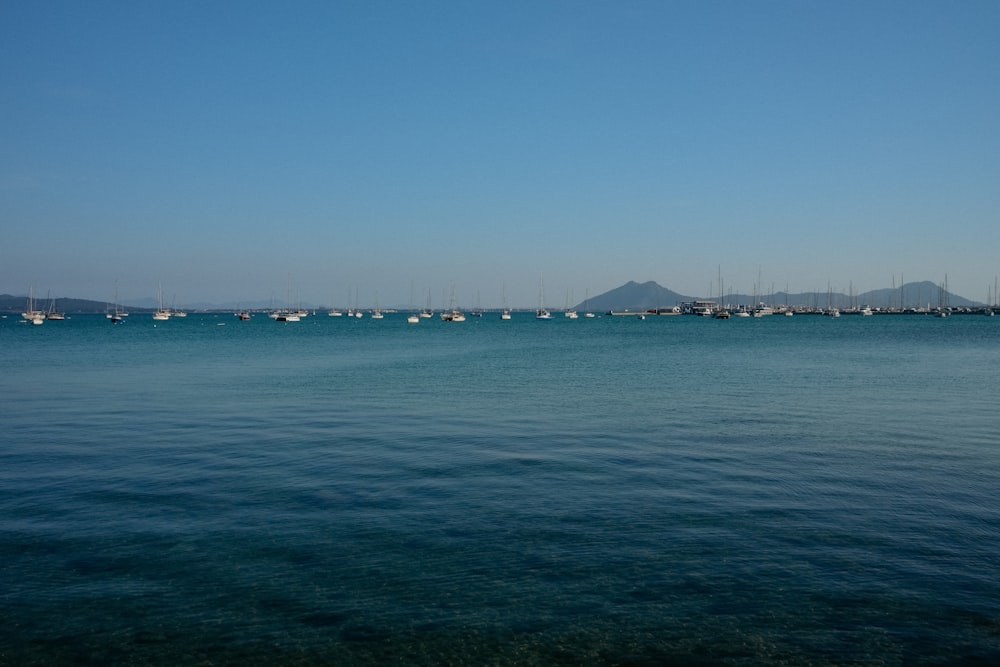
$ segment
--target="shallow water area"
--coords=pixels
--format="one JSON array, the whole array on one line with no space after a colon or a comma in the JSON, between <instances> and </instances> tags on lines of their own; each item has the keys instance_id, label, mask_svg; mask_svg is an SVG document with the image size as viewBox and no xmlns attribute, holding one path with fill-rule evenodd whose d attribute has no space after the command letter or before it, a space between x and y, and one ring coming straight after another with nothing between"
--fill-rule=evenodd
<instances>
[{"instance_id":1,"label":"shallow water area","mask_svg":"<svg viewBox=\"0 0 1000 667\"><path fill-rule=\"evenodd\" d=\"M120 327L92 315L36 326L0 319L0 430L0 533L4 578L0 662L7 664L815 664L994 664L1000 662L1000 462L995 405L1000 388L1000 319L973 316L777 317L723 321L691 317L563 319L540 323L524 312L507 323L492 313L457 324L431 319L410 326L401 312L380 320L310 316L294 324L205 313L159 323L135 313Z\"/></svg>"}]
</instances>

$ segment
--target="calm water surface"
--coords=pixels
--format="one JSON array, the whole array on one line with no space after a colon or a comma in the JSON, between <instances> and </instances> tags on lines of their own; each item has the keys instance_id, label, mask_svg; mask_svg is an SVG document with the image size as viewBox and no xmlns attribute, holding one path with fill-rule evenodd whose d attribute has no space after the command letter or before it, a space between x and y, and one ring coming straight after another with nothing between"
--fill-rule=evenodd
<instances>
[{"instance_id":1,"label":"calm water surface","mask_svg":"<svg viewBox=\"0 0 1000 667\"><path fill-rule=\"evenodd\" d=\"M0 321L0 573L0 664L162 664L883 665L1000 663L1000 318L893 316L825 318L804 316L718 321L687 317L536 321L528 314L408 325L401 313L379 321L317 316L292 323L201 314L161 323L136 314L120 327L93 315L31 327L12 316Z\"/></svg>"}]
</instances>

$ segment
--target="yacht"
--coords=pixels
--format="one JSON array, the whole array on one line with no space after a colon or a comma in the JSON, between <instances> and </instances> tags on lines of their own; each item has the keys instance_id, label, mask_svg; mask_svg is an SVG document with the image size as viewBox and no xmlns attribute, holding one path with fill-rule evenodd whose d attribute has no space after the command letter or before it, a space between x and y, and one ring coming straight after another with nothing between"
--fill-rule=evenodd
<instances>
[{"instance_id":1,"label":"yacht","mask_svg":"<svg viewBox=\"0 0 1000 667\"><path fill-rule=\"evenodd\" d=\"M45 314L45 319L50 320L64 320L66 314L56 311L55 303L55 299L51 297L50 302L48 309Z\"/></svg>"},{"instance_id":2,"label":"yacht","mask_svg":"<svg viewBox=\"0 0 1000 667\"><path fill-rule=\"evenodd\" d=\"M539 305L536 311L536 320L551 320L552 316L549 310L544 305L544 284L540 275L539 286Z\"/></svg>"},{"instance_id":3,"label":"yacht","mask_svg":"<svg viewBox=\"0 0 1000 667\"><path fill-rule=\"evenodd\" d=\"M22 317L27 321L35 325L39 325L44 323L46 317L46 313L35 308L34 302L31 290L29 288L29 295L27 299L26 311L22 313Z\"/></svg>"},{"instance_id":4,"label":"yacht","mask_svg":"<svg viewBox=\"0 0 1000 667\"><path fill-rule=\"evenodd\" d=\"M165 309L162 304L163 301L162 296L162 287L158 287L158 307L153 316L153 320L163 321L170 319L171 313L170 309Z\"/></svg>"}]
</instances>

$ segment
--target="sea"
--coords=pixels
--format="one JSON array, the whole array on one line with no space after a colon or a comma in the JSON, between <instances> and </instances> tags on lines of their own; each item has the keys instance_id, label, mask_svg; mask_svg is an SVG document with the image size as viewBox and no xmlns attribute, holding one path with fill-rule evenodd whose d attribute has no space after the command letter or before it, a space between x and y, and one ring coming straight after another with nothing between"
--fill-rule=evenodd
<instances>
[{"instance_id":1,"label":"sea","mask_svg":"<svg viewBox=\"0 0 1000 667\"><path fill-rule=\"evenodd\" d=\"M0 665L998 665L1000 653L1000 318L980 315L778 316L723 321L690 316L563 318L536 322L533 313L408 324L404 312L358 319L317 313L294 323L205 312L161 322L135 312L118 326L101 315L75 315L35 327L10 314L0 327Z\"/></svg>"}]
</instances>

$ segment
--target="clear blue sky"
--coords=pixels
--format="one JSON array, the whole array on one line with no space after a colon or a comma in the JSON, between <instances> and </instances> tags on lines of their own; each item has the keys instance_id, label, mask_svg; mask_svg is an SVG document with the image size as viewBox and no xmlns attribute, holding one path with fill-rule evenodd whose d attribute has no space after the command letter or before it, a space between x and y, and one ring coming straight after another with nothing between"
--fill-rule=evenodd
<instances>
[{"instance_id":1,"label":"clear blue sky","mask_svg":"<svg viewBox=\"0 0 1000 667\"><path fill-rule=\"evenodd\" d=\"M4 2L0 13L0 291L110 299L117 279L123 301L154 295L158 284L177 304L274 298L343 305L355 287L362 303L423 304L430 289L436 308L453 287L461 305L499 305L504 288L511 305L535 305L541 275L551 307L607 291L629 280L652 280L684 294L706 295L721 269L727 287L751 293L759 273L764 289L861 291L889 286L894 279L943 281L962 296L984 301L1000 266L1000 1L739 1L726 2L432 1L170 2Z\"/></svg>"}]
</instances>

